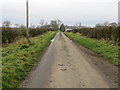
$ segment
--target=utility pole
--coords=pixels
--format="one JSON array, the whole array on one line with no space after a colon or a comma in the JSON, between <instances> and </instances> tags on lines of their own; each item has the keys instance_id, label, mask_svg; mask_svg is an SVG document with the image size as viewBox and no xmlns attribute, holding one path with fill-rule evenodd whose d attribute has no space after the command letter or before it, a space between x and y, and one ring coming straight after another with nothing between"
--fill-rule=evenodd
<instances>
[{"instance_id":1,"label":"utility pole","mask_svg":"<svg viewBox=\"0 0 120 90\"><path fill-rule=\"evenodd\" d=\"M28 41L29 42L30 42L29 37L29 7L28 0L26 0L26 37Z\"/></svg>"},{"instance_id":2,"label":"utility pole","mask_svg":"<svg viewBox=\"0 0 120 90\"><path fill-rule=\"evenodd\" d=\"M120 0L118 3L118 24L120 27Z\"/></svg>"}]
</instances>

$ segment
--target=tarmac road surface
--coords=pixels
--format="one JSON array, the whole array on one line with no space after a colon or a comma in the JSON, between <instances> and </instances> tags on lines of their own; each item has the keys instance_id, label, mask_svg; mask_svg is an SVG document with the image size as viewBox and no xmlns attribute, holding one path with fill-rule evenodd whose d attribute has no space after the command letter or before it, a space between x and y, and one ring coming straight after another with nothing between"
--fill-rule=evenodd
<instances>
[{"instance_id":1,"label":"tarmac road surface","mask_svg":"<svg viewBox=\"0 0 120 90\"><path fill-rule=\"evenodd\" d=\"M58 32L54 39L53 38L52 42L46 51L44 55L40 61L35 68L31 71L29 76L21 83L20 87L25 88L117 88L118 82L118 68L115 66L109 63L101 57L93 52L81 46L76 44L66 37L63 33L59 32Z\"/></svg>"}]
</instances>

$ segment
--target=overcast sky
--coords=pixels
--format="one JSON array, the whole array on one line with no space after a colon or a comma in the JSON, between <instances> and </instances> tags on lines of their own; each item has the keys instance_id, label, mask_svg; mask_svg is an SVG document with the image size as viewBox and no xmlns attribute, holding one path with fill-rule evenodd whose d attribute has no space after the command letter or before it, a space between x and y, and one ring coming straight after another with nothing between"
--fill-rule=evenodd
<instances>
[{"instance_id":1,"label":"overcast sky","mask_svg":"<svg viewBox=\"0 0 120 90\"><path fill-rule=\"evenodd\" d=\"M77 24L81 22L84 25L94 25L98 23L101 23L106 21L111 22L117 22L118 20L118 1L120 0L29 0L30 10L30 23L37 25L41 19L43 19L47 22L50 22L50 20L55 19L59 19L65 24L67 24L72 25ZM0 16L1 16L2 16L2 21L1 21L1 17L0 18L0 22L1 22L6 20L12 21L10 22L13 24L25 24L25 5L26 0L0 0L0 1L2 5L2 14L0 11Z\"/></svg>"}]
</instances>

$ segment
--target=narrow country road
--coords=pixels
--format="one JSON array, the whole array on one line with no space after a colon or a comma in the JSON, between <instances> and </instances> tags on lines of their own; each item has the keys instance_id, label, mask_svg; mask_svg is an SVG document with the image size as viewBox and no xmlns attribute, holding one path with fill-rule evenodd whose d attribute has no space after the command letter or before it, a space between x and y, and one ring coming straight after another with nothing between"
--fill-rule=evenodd
<instances>
[{"instance_id":1,"label":"narrow country road","mask_svg":"<svg viewBox=\"0 0 120 90\"><path fill-rule=\"evenodd\" d=\"M85 48L81 46L76 44L66 37L63 33L59 32L52 41L52 42L46 51L44 55L36 67L31 71L29 76L21 83L20 87L25 88L112 88L117 88L118 81L118 70L116 66L114 66L106 61L101 58L103 57L98 56L92 52Z\"/></svg>"}]
</instances>

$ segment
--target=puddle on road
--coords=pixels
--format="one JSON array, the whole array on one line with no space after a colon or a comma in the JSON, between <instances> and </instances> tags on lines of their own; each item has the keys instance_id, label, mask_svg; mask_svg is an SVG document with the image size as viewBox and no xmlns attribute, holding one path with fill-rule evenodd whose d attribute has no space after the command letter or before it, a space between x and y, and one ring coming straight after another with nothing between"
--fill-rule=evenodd
<instances>
[{"instance_id":1,"label":"puddle on road","mask_svg":"<svg viewBox=\"0 0 120 90\"><path fill-rule=\"evenodd\" d=\"M59 70L63 71L66 71L68 69L64 68Z\"/></svg>"},{"instance_id":2,"label":"puddle on road","mask_svg":"<svg viewBox=\"0 0 120 90\"><path fill-rule=\"evenodd\" d=\"M64 64L57 64L60 66L64 66Z\"/></svg>"},{"instance_id":3,"label":"puddle on road","mask_svg":"<svg viewBox=\"0 0 120 90\"><path fill-rule=\"evenodd\" d=\"M51 43L55 41L55 40L58 36L60 33L59 31L51 41ZM45 58L42 63L44 65L47 61L48 59ZM50 46L49 48L51 48Z\"/></svg>"},{"instance_id":4,"label":"puddle on road","mask_svg":"<svg viewBox=\"0 0 120 90\"><path fill-rule=\"evenodd\" d=\"M54 42L57 37L60 33L59 31L51 41L52 42Z\"/></svg>"}]
</instances>

